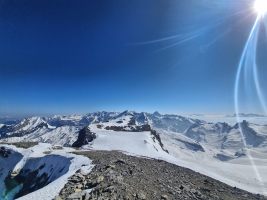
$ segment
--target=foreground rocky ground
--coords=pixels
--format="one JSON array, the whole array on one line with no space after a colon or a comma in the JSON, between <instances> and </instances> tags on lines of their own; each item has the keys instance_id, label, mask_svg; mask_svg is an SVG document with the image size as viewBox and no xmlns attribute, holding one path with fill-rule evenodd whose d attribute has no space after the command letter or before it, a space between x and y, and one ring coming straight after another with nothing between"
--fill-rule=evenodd
<instances>
[{"instance_id":1,"label":"foreground rocky ground","mask_svg":"<svg viewBox=\"0 0 267 200\"><path fill-rule=\"evenodd\" d=\"M252 194L242 190L232 187L208 177L195 172L163 161L144 158L140 158L126 155L116 151L87 151L77 153L86 156L93 160L95 166L89 175L85 175L79 171L73 176L69 180L61 192L59 196L54 199L58 200L63 199L75 200L96 199L100 200L113 199L152 199L161 199L166 200L170 199L181 200L201 199L206 200L210 199L214 200L218 199L233 200L256 200L267 199L263 196Z\"/></svg>"}]
</instances>

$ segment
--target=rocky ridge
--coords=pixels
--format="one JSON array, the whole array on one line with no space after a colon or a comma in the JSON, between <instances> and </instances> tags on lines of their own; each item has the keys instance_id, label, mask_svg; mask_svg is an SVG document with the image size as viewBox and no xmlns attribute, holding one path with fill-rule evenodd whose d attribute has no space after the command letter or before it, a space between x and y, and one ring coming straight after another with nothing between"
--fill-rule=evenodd
<instances>
[{"instance_id":1,"label":"rocky ridge","mask_svg":"<svg viewBox=\"0 0 267 200\"><path fill-rule=\"evenodd\" d=\"M79 171L73 176L69 180L55 200L67 199L68 200L82 200L127 199L131 200L138 199L160 199L169 200L173 199L180 200L194 200L192 199L219 200L262 200L267 198L257 195L232 187L208 177L195 172L191 170L168 163L164 161L131 156L115 151L89 151L77 153L86 156L93 160L95 166L91 172L87 175Z\"/></svg>"}]
</instances>

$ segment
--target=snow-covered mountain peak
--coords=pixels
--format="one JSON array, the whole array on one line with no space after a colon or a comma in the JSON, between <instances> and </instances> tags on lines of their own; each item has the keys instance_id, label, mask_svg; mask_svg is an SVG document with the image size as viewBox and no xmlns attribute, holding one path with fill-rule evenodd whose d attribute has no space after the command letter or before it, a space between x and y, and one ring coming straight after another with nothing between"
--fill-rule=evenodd
<instances>
[{"instance_id":1,"label":"snow-covered mountain peak","mask_svg":"<svg viewBox=\"0 0 267 200\"><path fill-rule=\"evenodd\" d=\"M44 129L44 128L49 129L55 129L56 127L49 124L44 117L31 117L29 118L23 119L21 122L14 126L16 130L16 132L21 132L25 131L27 132L31 130Z\"/></svg>"},{"instance_id":2,"label":"snow-covered mountain peak","mask_svg":"<svg viewBox=\"0 0 267 200\"><path fill-rule=\"evenodd\" d=\"M54 115L51 119L66 120L73 120L77 121L82 119L83 115L79 115L75 114L73 115Z\"/></svg>"},{"instance_id":3,"label":"snow-covered mountain peak","mask_svg":"<svg viewBox=\"0 0 267 200\"><path fill-rule=\"evenodd\" d=\"M240 123L237 123L233 128L233 132L236 132L237 134L242 136L244 141L246 145L253 147L257 147L266 141L266 135L257 132L257 131L253 129L253 125L248 122L249 121L244 120Z\"/></svg>"},{"instance_id":4,"label":"snow-covered mountain peak","mask_svg":"<svg viewBox=\"0 0 267 200\"><path fill-rule=\"evenodd\" d=\"M54 128L52 127L46 122L44 118L40 117L30 117L32 118L27 118L22 120L17 126L18 128L19 126L21 130L25 131L27 130L36 128L38 126L47 126L49 128Z\"/></svg>"},{"instance_id":5,"label":"snow-covered mountain peak","mask_svg":"<svg viewBox=\"0 0 267 200\"><path fill-rule=\"evenodd\" d=\"M122 112L117 115L116 118L118 118L126 116L135 116L137 113L133 111L130 111L126 110Z\"/></svg>"},{"instance_id":6,"label":"snow-covered mountain peak","mask_svg":"<svg viewBox=\"0 0 267 200\"><path fill-rule=\"evenodd\" d=\"M158 111L155 111L153 114L153 116L158 117L162 116L161 115Z\"/></svg>"}]
</instances>

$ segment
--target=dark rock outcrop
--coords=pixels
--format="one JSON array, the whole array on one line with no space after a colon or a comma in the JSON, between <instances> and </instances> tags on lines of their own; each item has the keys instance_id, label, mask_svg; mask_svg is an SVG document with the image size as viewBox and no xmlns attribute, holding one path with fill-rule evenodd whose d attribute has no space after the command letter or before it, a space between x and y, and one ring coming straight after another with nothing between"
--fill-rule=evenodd
<instances>
[{"instance_id":1,"label":"dark rock outcrop","mask_svg":"<svg viewBox=\"0 0 267 200\"><path fill-rule=\"evenodd\" d=\"M123 126L108 126L104 128L107 130L119 131L132 132L136 132L151 131L151 129L150 125L146 124L138 126L133 125Z\"/></svg>"},{"instance_id":2,"label":"dark rock outcrop","mask_svg":"<svg viewBox=\"0 0 267 200\"><path fill-rule=\"evenodd\" d=\"M174 140L176 140L182 143L189 149L193 151L197 151L196 152L198 151L205 152L204 148L200 145L202 144L191 142L185 141L177 138Z\"/></svg>"},{"instance_id":3,"label":"dark rock outcrop","mask_svg":"<svg viewBox=\"0 0 267 200\"><path fill-rule=\"evenodd\" d=\"M234 159L234 157L229 156L222 154L218 153L220 154L216 154L214 157L221 161L228 161L232 159Z\"/></svg>"},{"instance_id":4,"label":"dark rock outcrop","mask_svg":"<svg viewBox=\"0 0 267 200\"><path fill-rule=\"evenodd\" d=\"M11 153L11 151L10 150L5 148L6 147L1 146L3 147L0 147L0 157L2 157L7 158Z\"/></svg>"},{"instance_id":5,"label":"dark rock outcrop","mask_svg":"<svg viewBox=\"0 0 267 200\"><path fill-rule=\"evenodd\" d=\"M72 145L72 147L77 147L77 148L90 143L91 142L96 138L96 134L92 132L91 132L89 128L86 127L82 129L79 132L78 138Z\"/></svg>"},{"instance_id":6,"label":"dark rock outcrop","mask_svg":"<svg viewBox=\"0 0 267 200\"><path fill-rule=\"evenodd\" d=\"M152 138L154 141L154 143L156 139L157 140L161 147L165 152L169 153L167 149L165 149L160 137L160 134L154 130L151 130L151 135L154 137Z\"/></svg>"},{"instance_id":7,"label":"dark rock outcrop","mask_svg":"<svg viewBox=\"0 0 267 200\"><path fill-rule=\"evenodd\" d=\"M249 123L245 120L243 120L243 122L235 124L234 128L237 129L241 129L243 135L246 143L248 145L255 147L259 146L262 142L263 144L264 139L263 137L257 134L257 132L250 127L249 128Z\"/></svg>"}]
</instances>

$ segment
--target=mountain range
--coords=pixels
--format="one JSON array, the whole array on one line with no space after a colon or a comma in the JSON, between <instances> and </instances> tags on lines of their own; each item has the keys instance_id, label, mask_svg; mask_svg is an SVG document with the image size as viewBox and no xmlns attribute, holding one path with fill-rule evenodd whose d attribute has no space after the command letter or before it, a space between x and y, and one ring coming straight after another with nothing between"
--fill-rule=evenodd
<instances>
[{"instance_id":1,"label":"mountain range","mask_svg":"<svg viewBox=\"0 0 267 200\"><path fill-rule=\"evenodd\" d=\"M64 116L58 115L51 117L33 117L27 118L11 123L0 125L0 143L32 142L47 143L55 146L72 147L79 148L82 150L117 150L132 155L161 159L171 163L191 169L226 183L254 193L264 193L266 190L267 170L265 166L267 165L267 125L257 124L244 120L232 125L225 122L208 122L204 120L170 114L161 114L158 112L151 113L130 111L118 112L102 112L91 113L84 115L72 115Z\"/></svg>"}]
</instances>

